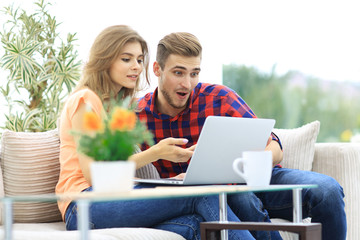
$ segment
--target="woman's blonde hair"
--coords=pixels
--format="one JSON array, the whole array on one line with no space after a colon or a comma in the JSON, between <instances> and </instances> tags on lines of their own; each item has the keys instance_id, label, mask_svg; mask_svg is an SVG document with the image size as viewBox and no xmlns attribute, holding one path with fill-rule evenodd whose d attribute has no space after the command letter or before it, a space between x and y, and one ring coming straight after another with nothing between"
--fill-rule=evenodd
<instances>
[{"instance_id":1,"label":"woman's blonde hair","mask_svg":"<svg viewBox=\"0 0 360 240\"><path fill-rule=\"evenodd\" d=\"M96 38L90 50L88 62L85 64L82 78L75 90L78 90L86 87L97 93L102 100L103 101L107 101L114 97L117 97L117 94L115 84L112 80L109 73L111 65L117 60L125 44L133 42L139 42L141 46L144 57L143 68L143 74L146 80L145 84L149 84L148 65L149 67L149 54L146 41L135 31L129 27L124 25L114 25L116 26L111 26L103 30ZM136 83L136 87L134 89L124 88L121 89L122 97L132 96L133 98L137 91L141 90L139 83L140 78Z\"/></svg>"}]
</instances>

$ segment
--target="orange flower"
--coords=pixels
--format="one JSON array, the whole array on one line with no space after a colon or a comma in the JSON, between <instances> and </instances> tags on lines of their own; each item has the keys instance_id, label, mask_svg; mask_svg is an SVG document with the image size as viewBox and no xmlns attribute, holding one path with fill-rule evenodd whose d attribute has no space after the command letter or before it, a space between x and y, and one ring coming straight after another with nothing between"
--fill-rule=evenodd
<instances>
[{"instance_id":1,"label":"orange flower","mask_svg":"<svg viewBox=\"0 0 360 240\"><path fill-rule=\"evenodd\" d=\"M90 130L94 131L102 129L102 124L101 120L98 116L98 115L91 111L92 112L86 112L84 115L84 126L86 130Z\"/></svg>"},{"instance_id":2,"label":"orange flower","mask_svg":"<svg viewBox=\"0 0 360 240\"><path fill-rule=\"evenodd\" d=\"M113 112L112 117L110 123L110 128L113 130L118 130L122 131L124 130L128 130L130 131L134 129L136 124L136 114L133 112L123 108L116 107Z\"/></svg>"}]
</instances>

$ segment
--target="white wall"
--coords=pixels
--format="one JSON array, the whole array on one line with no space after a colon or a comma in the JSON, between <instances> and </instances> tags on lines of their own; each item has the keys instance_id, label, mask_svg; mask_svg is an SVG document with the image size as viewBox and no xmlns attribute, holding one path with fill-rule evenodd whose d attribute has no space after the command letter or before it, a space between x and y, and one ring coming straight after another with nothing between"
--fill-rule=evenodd
<instances>
[{"instance_id":1,"label":"white wall","mask_svg":"<svg viewBox=\"0 0 360 240\"><path fill-rule=\"evenodd\" d=\"M107 26L118 24L126 24L131 26L141 34L149 43L152 62L158 40L168 33L178 31L186 31L195 34L200 40L204 47L202 69L200 77L203 82L222 83L222 64L234 63L254 66L265 72L269 72L275 63L277 73L281 74L291 70L298 70L306 74L325 79L343 81L360 81L360 33L358 25L360 19L357 0L345 0L341 1L329 0L305 0L299 1L277 0L261 0L253 1L231 0L184 0L180 1L160 0L141 0L133 1L105 0L101 1L93 0L54 0L50 11L57 16L58 21L62 22L60 29L61 33L77 32L79 40L78 50L81 58L85 61L90 47L97 34ZM20 4L26 9L31 9L33 0L1 0L0 7L6 6L11 3ZM0 84L4 85L4 76L0 71ZM153 84L151 90L156 86L156 79L152 76ZM0 111L4 111L2 100L0 98ZM0 18L0 26L4 25L2 18Z\"/></svg>"}]
</instances>

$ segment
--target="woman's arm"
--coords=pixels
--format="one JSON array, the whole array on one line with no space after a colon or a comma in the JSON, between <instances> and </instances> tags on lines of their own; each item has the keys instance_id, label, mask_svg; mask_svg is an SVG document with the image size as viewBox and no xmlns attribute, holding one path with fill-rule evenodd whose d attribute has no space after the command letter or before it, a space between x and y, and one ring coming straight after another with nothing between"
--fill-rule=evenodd
<instances>
[{"instance_id":1,"label":"woman's arm","mask_svg":"<svg viewBox=\"0 0 360 240\"><path fill-rule=\"evenodd\" d=\"M130 156L129 160L136 162L136 169L146 165L159 159L165 159L174 162L184 162L188 161L191 157L195 148L195 145L189 148L183 149L185 148L180 147L188 142L188 139L178 138L168 138L162 140L157 144L142 152ZM85 132L83 121L84 115L87 111L86 104L82 102L79 106L74 115L71 121L72 127L73 130L78 131ZM79 164L83 174L88 183L91 184L90 163L93 162L93 159L85 155L78 153ZM79 137L75 135L74 139L77 147L78 143Z\"/></svg>"}]
</instances>

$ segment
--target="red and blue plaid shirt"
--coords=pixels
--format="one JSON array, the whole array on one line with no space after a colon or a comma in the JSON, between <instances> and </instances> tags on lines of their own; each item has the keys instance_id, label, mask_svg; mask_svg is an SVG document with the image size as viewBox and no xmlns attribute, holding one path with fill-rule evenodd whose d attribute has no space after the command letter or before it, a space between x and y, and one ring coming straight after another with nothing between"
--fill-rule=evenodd
<instances>
[{"instance_id":1,"label":"red and blue plaid shirt","mask_svg":"<svg viewBox=\"0 0 360 240\"><path fill-rule=\"evenodd\" d=\"M155 101L158 89L155 90L154 93L149 93L139 99L138 106L139 111L138 116L141 120L146 122L148 128L154 135L154 142L157 143L161 140L168 137L179 138L185 138L189 140L185 147L189 147L197 143L201 131L207 116L228 116L237 117L256 118L256 116L250 108L240 96L236 92L225 86L203 83L198 83L190 96L190 100L186 109L176 116L172 117L168 115L160 113L156 108ZM186 163L176 163L165 160L159 160L153 163L159 173L161 178L173 177L181 173L186 172L190 160ZM143 143L142 150L146 150L149 146ZM281 147L280 140L273 134L273 139L279 142Z\"/></svg>"}]
</instances>

